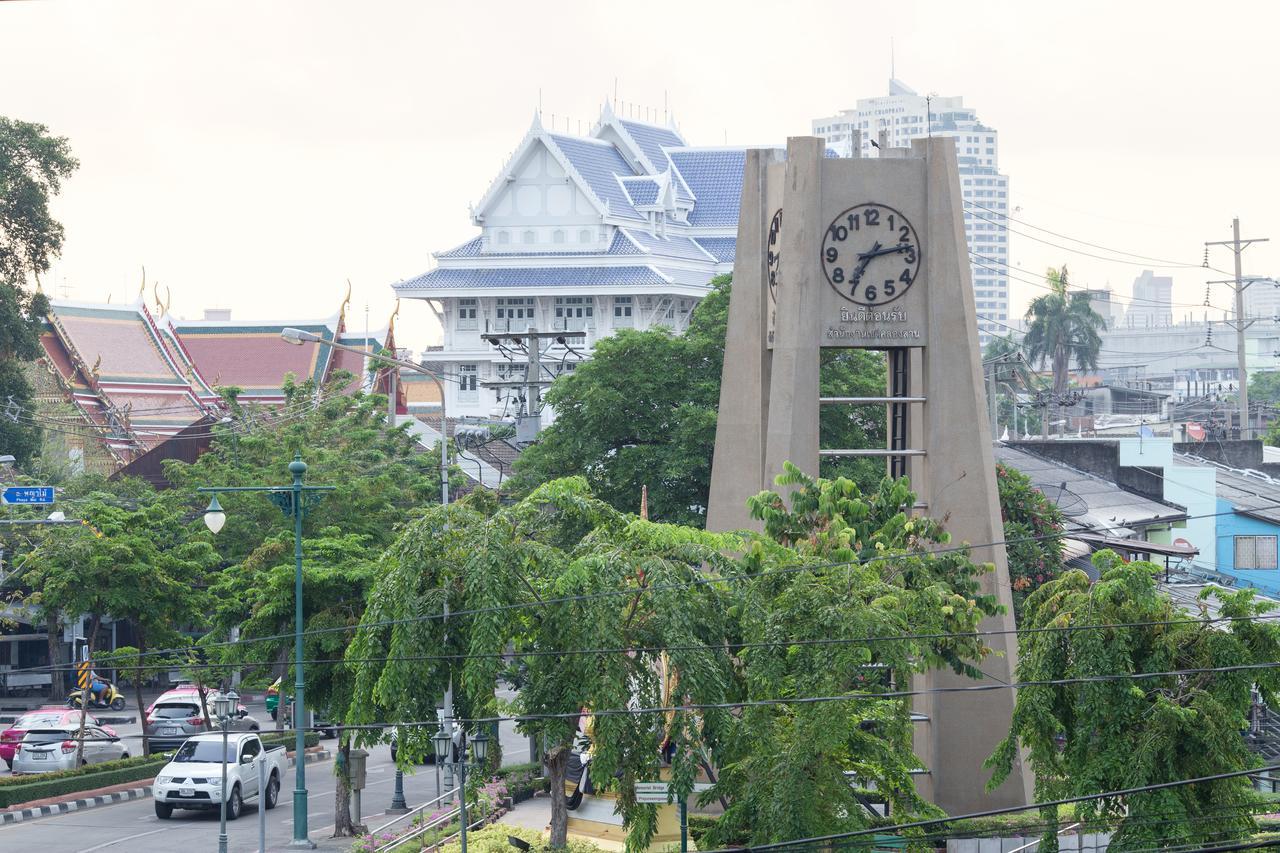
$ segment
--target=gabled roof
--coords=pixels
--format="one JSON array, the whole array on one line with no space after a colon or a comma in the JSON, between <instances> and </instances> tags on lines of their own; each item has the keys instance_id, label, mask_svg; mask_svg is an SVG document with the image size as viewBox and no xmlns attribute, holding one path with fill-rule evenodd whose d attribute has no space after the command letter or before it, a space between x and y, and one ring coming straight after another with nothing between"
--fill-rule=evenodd
<instances>
[{"instance_id":1,"label":"gabled roof","mask_svg":"<svg viewBox=\"0 0 1280 853\"><path fill-rule=\"evenodd\" d=\"M483 252L483 237L477 237L455 248L433 255L438 259L449 260L463 258L509 259L514 261L523 258L570 258L605 255L609 256L642 254L642 249L626 236L624 229L618 228L614 233L609 247L602 253L597 250L546 251L530 251L517 247L515 251Z\"/></svg>"},{"instance_id":2,"label":"gabled roof","mask_svg":"<svg viewBox=\"0 0 1280 853\"><path fill-rule=\"evenodd\" d=\"M696 242L712 255L721 263L733 263L736 255L736 237L697 237Z\"/></svg>"},{"instance_id":3,"label":"gabled roof","mask_svg":"<svg viewBox=\"0 0 1280 853\"><path fill-rule=\"evenodd\" d=\"M737 224L745 163L745 148L685 148L668 151L669 156L697 200L689 214L688 223L695 227L733 227Z\"/></svg>"},{"instance_id":4,"label":"gabled roof","mask_svg":"<svg viewBox=\"0 0 1280 853\"><path fill-rule=\"evenodd\" d=\"M326 343L335 339L337 317L327 321L300 322L180 321L175 324L176 330L201 371L214 386L236 386L242 388L244 397L262 402L281 402L284 398L282 387L285 376L292 372L300 382L310 378L322 383L328 373L334 349ZM285 327L295 327L319 335L323 342L293 345L280 338Z\"/></svg>"},{"instance_id":5,"label":"gabled roof","mask_svg":"<svg viewBox=\"0 0 1280 853\"><path fill-rule=\"evenodd\" d=\"M614 216L633 219L644 219L642 215L636 211L618 179L635 176L636 172L613 144L602 140L553 134L548 134L547 138L572 168L586 183L592 195L603 202L608 213Z\"/></svg>"},{"instance_id":6,"label":"gabled roof","mask_svg":"<svg viewBox=\"0 0 1280 853\"><path fill-rule=\"evenodd\" d=\"M632 228L630 229L621 229L647 253L654 255L689 260L707 261L716 259L694 240L684 236L673 236L661 237L652 235L642 228Z\"/></svg>"}]
</instances>

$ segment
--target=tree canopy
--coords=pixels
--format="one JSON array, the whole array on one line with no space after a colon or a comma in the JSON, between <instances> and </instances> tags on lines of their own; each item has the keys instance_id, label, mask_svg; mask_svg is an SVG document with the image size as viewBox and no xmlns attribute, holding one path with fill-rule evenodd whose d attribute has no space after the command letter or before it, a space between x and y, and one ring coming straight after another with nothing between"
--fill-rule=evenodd
<instances>
[{"instance_id":1,"label":"tree canopy","mask_svg":"<svg viewBox=\"0 0 1280 853\"><path fill-rule=\"evenodd\" d=\"M1031 363L1043 365L1047 363L1052 371L1054 393L1061 394L1067 390L1070 366L1074 362L1079 369L1096 368L1101 345L1100 331L1105 329L1105 319L1092 308L1088 292L1080 290L1071 291L1065 264L1061 269L1050 269L1045 276L1051 291L1032 300L1026 312L1027 332L1022 344Z\"/></svg>"},{"instance_id":2,"label":"tree canopy","mask_svg":"<svg viewBox=\"0 0 1280 853\"><path fill-rule=\"evenodd\" d=\"M499 509L482 501L433 508L408 528L383 559L360 627L347 653L354 684L346 723L434 720L436 699L452 681L459 719L489 719L503 707L493 693L499 678L521 688L512 705L522 730L544 740L553 801L553 843L564 838L563 767L583 708L594 714L591 780L618 794L632 849L643 849L654 832L655 811L634 801L633 782L658 777L666 742L676 792L688 795L700 764L723 772L709 797L723 797L729 805L718 832L758 843L872 825L860 796L873 787L907 813L935 813L913 792L910 712L904 701L870 697L809 704L808 697L873 694L930 666L945 665L969 674L988 651L971 631L998 605L978 590L979 568L960 551L932 555L927 549L948 539L938 523L906 515L915 499L905 481L885 481L867 495L850 479L811 479L792 468L780 484L791 489L791 509L772 491L752 501L767 533L720 534L636 519L592 495L583 477L546 482L517 504ZM430 751L431 726L415 726L400 733L402 763ZM961 636L937 641L874 643L867 636L952 632ZM729 702L747 705L740 715L724 709L638 711ZM374 728L363 735L370 740L388 736ZM818 783L825 795L808 796Z\"/></svg>"},{"instance_id":3,"label":"tree canopy","mask_svg":"<svg viewBox=\"0 0 1280 853\"><path fill-rule=\"evenodd\" d=\"M998 784L1008 774L1020 746L1026 749L1036 776L1037 801L1240 771L1258 763L1240 735L1247 727L1253 687L1270 703L1280 685L1280 670L1264 668L1058 684L1030 684L1019 690L1010 733L987 763L996 769L991 785ZM1247 590L1205 592L1218 598L1221 616L1237 619L1228 625L1209 623L1205 605L1195 614L1180 609L1157 590L1155 579L1163 569L1149 562L1126 563L1110 551L1093 556L1102 578L1092 585L1083 571L1071 569L1034 592L1025 602L1025 629L1019 640L1018 682L1035 682L1273 663L1280 658L1280 625L1255 618L1270 609ZM1171 845L1202 845L1246 838L1255 825L1250 812L1255 799L1247 779L1239 777L1112 799L1091 799L1079 805L1077 816L1086 822L1104 820L1116 826L1112 850L1162 849ZM1075 625L1107 625L1099 630L1059 630ZM1044 844L1053 843L1054 828L1047 830ZM1046 817L1052 827L1057 813L1051 809Z\"/></svg>"}]
</instances>

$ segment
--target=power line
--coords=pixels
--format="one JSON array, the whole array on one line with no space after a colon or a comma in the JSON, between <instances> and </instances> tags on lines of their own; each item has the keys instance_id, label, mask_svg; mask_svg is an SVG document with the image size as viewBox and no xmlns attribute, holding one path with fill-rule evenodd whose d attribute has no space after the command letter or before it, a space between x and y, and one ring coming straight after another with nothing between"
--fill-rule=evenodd
<instances>
[{"instance_id":1,"label":"power line","mask_svg":"<svg viewBox=\"0 0 1280 853\"><path fill-rule=\"evenodd\" d=\"M751 851L778 850L801 846L809 846L865 836L892 833L957 821L982 818L1103 799L1116 798L1189 785L1241 777L1280 770L1280 764L1263 767L1121 789L1100 793L1076 796L1018 806L1006 807L942 818L935 818L894 825L871 828L751 846ZM1201 853L1211 850L1234 850L1265 846L1275 846L1277 842L1249 842L1244 844L1202 849ZM735 848L723 848L705 853L735 853Z\"/></svg>"}]
</instances>

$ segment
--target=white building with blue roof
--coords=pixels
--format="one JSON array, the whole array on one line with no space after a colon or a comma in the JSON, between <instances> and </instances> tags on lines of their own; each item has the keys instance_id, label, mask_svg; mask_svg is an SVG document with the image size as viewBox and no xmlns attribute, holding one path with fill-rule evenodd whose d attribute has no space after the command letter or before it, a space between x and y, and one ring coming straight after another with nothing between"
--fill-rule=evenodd
<instances>
[{"instance_id":1,"label":"white building with blue roof","mask_svg":"<svg viewBox=\"0 0 1280 853\"><path fill-rule=\"evenodd\" d=\"M516 415L515 390L483 387L481 382L523 379L524 362L480 337L485 332L522 332L526 329L584 331L586 344L555 345L542 357L547 379L573 369L599 339L620 329L664 326L678 332L686 328L693 306L707 293L713 276L732 271L745 152L743 147L691 148L676 128L621 118L607 105L588 137L557 134L544 127L539 117L470 215L481 233L460 246L433 254L433 269L392 285L398 297L425 300L443 327L443 346L423 354L456 380L445 384L450 416L499 417Z\"/></svg>"}]
</instances>

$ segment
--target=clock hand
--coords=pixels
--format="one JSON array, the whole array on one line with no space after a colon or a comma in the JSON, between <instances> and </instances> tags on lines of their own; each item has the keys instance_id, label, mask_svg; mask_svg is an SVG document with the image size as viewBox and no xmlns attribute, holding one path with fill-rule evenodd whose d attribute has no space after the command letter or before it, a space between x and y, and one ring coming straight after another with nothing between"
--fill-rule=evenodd
<instances>
[{"instance_id":1,"label":"clock hand","mask_svg":"<svg viewBox=\"0 0 1280 853\"><path fill-rule=\"evenodd\" d=\"M862 253L858 255L859 263L856 267L851 277L851 285L856 286L859 282L871 258L877 254L882 245L877 241L870 251L866 253Z\"/></svg>"},{"instance_id":2,"label":"clock hand","mask_svg":"<svg viewBox=\"0 0 1280 853\"><path fill-rule=\"evenodd\" d=\"M887 248L881 248L878 242L873 249L865 253L859 254L858 258L868 260L875 257L888 254L905 251L912 247L908 244L900 243Z\"/></svg>"}]
</instances>

